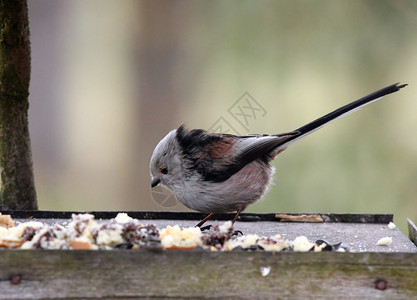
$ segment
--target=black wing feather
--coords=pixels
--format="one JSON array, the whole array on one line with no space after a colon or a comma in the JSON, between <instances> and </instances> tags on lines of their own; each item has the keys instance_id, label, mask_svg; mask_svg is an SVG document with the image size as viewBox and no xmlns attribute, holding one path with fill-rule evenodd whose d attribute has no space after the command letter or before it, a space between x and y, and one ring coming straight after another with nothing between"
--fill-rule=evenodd
<instances>
[{"instance_id":1,"label":"black wing feather","mask_svg":"<svg viewBox=\"0 0 417 300\"><path fill-rule=\"evenodd\" d=\"M177 131L177 139L183 151L183 159L189 162L191 168L198 171L202 176L204 180L214 182L221 182L226 180L239 171L248 164L257 159L261 159L266 165L271 160L269 153L279 145L292 136L294 133L282 136L253 135L241 136L226 134L209 133L203 130L199 129L188 131L182 125ZM256 141L252 143L237 153L234 147L239 140L257 137ZM265 137L271 137L271 139L265 139Z\"/></svg>"}]
</instances>

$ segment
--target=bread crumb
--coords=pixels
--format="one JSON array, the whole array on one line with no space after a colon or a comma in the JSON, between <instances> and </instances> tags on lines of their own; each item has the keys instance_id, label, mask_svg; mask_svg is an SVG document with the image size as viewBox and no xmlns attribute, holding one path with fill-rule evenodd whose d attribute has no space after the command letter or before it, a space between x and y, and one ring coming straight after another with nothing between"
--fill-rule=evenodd
<instances>
[{"instance_id":1,"label":"bread crumb","mask_svg":"<svg viewBox=\"0 0 417 300\"><path fill-rule=\"evenodd\" d=\"M271 270L271 266L266 266L268 267L260 267L260 271L262 276L264 277L268 275L269 274Z\"/></svg>"},{"instance_id":2,"label":"bread crumb","mask_svg":"<svg viewBox=\"0 0 417 300\"><path fill-rule=\"evenodd\" d=\"M18 248L24 243L20 240L16 239L12 237L4 237L0 238L0 248Z\"/></svg>"},{"instance_id":3,"label":"bread crumb","mask_svg":"<svg viewBox=\"0 0 417 300\"><path fill-rule=\"evenodd\" d=\"M396 226L393 222L389 222L388 227L391 231L392 230L396 228Z\"/></svg>"},{"instance_id":4,"label":"bread crumb","mask_svg":"<svg viewBox=\"0 0 417 300\"><path fill-rule=\"evenodd\" d=\"M118 213L115 219L116 222L119 223L126 223L132 220L132 218L126 213Z\"/></svg>"},{"instance_id":5,"label":"bread crumb","mask_svg":"<svg viewBox=\"0 0 417 300\"><path fill-rule=\"evenodd\" d=\"M82 250L87 250L91 249L91 245L90 241L86 238L80 238L70 241L70 245L71 249Z\"/></svg>"},{"instance_id":6,"label":"bread crumb","mask_svg":"<svg viewBox=\"0 0 417 300\"><path fill-rule=\"evenodd\" d=\"M307 238L304 236L299 236L295 238L293 242L294 250L294 251L299 252L307 252L312 249L315 244L309 242Z\"/></svg>"},{"instance_id":7,"label":"bread crumb","mask_svg":"<svg viewBox=\"0 0 417 300\"><path fill-rule=\"evenodd\" d=\"M96 239L96 244L100 246L110 246L114 247L115 246L123 243L124 241L123 236L122 238L123 228L118 224L115 224L120 226L106 226L98 231Z\"/></svg>"},{"instance_id":8,"label":"bread crumb","mask_svg":"<svg viewBox=\"0 0 417 300\"><path fill-rule=\"evenodd\" d=\"M382 246L389 246L392 242L392 238L390 237L384 237L380 239L379 239L377 243L377 245Z\"/></svg>"},{"instance_id":9,"label":"bread crumb","mask_svg":"<svg viewBox=\"0 0 417 300\"><path fill-rule=\"evenodd\" d=\"M259 236L255 234L251 234L247 235L241 236L228 240L228 242L227 240L224 246L227 251L233 250L233 249L237 247L248 248L251 246L256 245L259 238Z\"/></svg>"},{"instance_id":10,"label":"bread crumb","mask_svg":"<svg viewBox=\"0 0 417 300\"><path fill-rule=\"evenodd\" d=\"M161 239L161 243L164 249L192 249L198 246L202 246L201 237L202 234L200 228L198 227L181 228L179 225L169 226L169 224L166 228L162 229L159 236Z\"/></svg>"},{"instance_id":11,"label":"bread crumb","mask_svg":"<svg viewBox=\"0 0 417 300\"><path fill-rule=\"evenodd\" d=\"M259 246L266 251L281 251L285 249L289 248L289 241L285 239L284 239L279 235L275 235L277 236L267 237L260 237L257 241L257 245Z\"/></svg>"},{"instance_id":12,"label":"bread crumb","mask_svg":"<svg viewBox=\"0 0 417 300\"><path fill-rule=\"evenodd\" d=\"M14 226L15 224L15 223L12 219L10 215L2 215L0 212L0 227L2 227L9 228Z\"/></svg>"}]
</instances>

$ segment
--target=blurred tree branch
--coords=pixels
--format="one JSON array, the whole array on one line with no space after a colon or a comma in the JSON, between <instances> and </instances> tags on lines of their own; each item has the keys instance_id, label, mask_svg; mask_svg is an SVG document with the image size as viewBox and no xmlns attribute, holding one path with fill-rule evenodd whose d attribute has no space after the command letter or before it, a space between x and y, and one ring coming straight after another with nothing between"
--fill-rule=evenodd
<instances>
[{"instance_id":1,"label":"blurred tree branch","mask_svg":"<svg viewBox=\"0 0 417 300\"><path fill-rule=\"evenodd\" d=\"M0 208L13 210L17 209L26 210L37 209L37 203L32 164L30 140L28 126L28 103L30 72L30 48L27 0L0 0L0 159L1 181Z\"/></svg>"}]
</instances>

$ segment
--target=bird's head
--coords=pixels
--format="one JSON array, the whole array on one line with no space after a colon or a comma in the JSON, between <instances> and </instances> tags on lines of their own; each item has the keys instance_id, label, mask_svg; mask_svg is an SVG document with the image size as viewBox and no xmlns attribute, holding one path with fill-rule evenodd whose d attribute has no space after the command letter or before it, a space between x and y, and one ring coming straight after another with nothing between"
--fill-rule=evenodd
<instances>
[{"instance_id":1,"label":"bird's head","mask_svg":"<svg viewBox=\"0 0 417 300\"><path fill-rule=\"evenodd\" d=\"M171 189L175 185L182 180L184 176L184 172L182 164L182 150L176 137L177 129L169 132L158 144L155 148L150 161L150 172L152 180L151 186L152 188L160 184L166 186Z\"/></svg>"}]
</instances>

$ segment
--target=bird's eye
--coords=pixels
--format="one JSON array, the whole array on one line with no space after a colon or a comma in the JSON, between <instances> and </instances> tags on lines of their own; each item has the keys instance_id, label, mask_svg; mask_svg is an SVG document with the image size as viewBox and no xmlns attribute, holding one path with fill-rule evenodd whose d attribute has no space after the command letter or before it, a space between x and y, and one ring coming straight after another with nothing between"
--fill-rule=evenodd
<instances>
[{"instance_id":1,"label":"bird's eye","mask_svg":"<svg viewBox=\"0 0 417 300\"><path fill-rule=\"evenodd\" d=\"M160 172L163 174L167 174L168 173L168 169L166 168L160 168Z\"/></svg>"}]
</instances>

